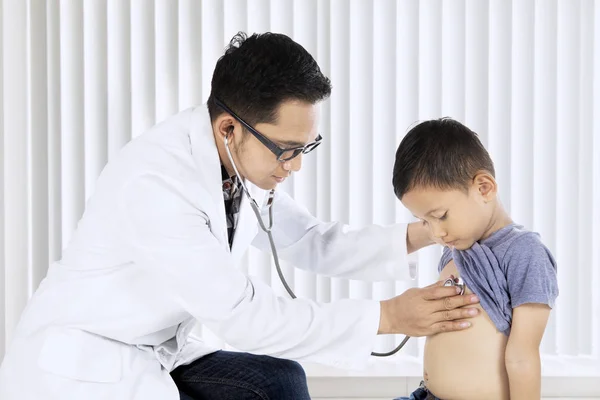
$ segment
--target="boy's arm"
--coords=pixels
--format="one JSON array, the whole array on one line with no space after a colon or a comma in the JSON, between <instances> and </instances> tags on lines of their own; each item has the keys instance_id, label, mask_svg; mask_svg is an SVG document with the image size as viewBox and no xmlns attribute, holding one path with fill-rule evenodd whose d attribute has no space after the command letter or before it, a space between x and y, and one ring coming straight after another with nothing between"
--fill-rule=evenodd
<instances>
[{"instance_id":1,"label":"boy's arm","mask_svg":"<svg viewBox=\"0 0 600 400\"><path fill-rule=\"evenodd\" d=\"M541 399L541 366L539 348L551 309L547 304L535 304L529 303L513 308L512 325L505 353L505 364L509 380L510 394L511 400L528 399Z\"/></svg>"}]
</instances>

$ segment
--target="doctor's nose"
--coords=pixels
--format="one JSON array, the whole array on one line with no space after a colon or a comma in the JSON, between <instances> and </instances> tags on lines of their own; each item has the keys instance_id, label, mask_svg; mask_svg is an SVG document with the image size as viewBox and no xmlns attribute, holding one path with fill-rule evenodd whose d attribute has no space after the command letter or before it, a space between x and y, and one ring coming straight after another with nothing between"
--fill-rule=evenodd
<instances>
[{"instance_id":1,"label":"doctor's nose","mask_svg":"<svg viewBox=\"0 0 600 400\"><path fill-rule=\"evenodd\" d=\"M302 159L303 155L302 153L290 160L283 163L283 168L287 171L296 172L300 170L302 166Z\"/></svg>"}]
</instances>

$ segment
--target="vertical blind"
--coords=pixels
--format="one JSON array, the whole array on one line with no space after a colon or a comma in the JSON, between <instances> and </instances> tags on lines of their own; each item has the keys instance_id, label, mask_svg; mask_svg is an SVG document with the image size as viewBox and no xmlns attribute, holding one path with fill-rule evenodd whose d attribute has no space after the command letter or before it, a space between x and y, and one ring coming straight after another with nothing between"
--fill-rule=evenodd
<instances>
[{"instance_id":1,"label":"vertical blind","mask_svg":"<svg viewBox=\"0 0 600 400\"><path fill-rule=\"evenodd\" d=\"M290 35L315 56L324 72L333 79L333 95L324 103L320 130L326 139L318 151L305 158L303 171L281 186L322 220L339 220L357 226L410 221L412 217L392 195L391 175L395 149L406 131L417 121L451 115L477 131L495 160L502 201L517 222L539 232L556 257L561 294L541 346L545 357L575 360L598 369L600 342L600 297L594 288L600 277L600 125L600 4L593 0L382 0L374 2L367 0L70 0L24 1L2 0L1 5L0 156L0 357L5 349L26 302L69 241L102 168L126 142L169 115L207 100L212 70L229 39L238 31L255 32L274 31ZM381 299L436 281L440 248L432 247L418 252L419 275L414 282L367 283L317 276L284 264L284 272L298 295L326 302L348 297ZM240 268L261 278L285 296L268 255L250 248ZM413 340L393 362L401 363L421 355L424 340ZM400 338L380 337L378 351L392 347ZM207 341L219 344L219 339L206 330L199 329Z\"/></svg>"}]
</instances>

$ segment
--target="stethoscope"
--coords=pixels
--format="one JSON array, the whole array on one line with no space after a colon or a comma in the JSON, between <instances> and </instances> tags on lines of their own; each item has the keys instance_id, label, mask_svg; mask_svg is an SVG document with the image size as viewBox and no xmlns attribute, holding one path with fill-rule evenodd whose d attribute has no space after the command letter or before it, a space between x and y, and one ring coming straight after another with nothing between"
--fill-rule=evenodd
<instances>
[{"instance_id":1,"label":"stethoscope","mask_svg":"<svg viewBox=\"0 0 600 400\"><path fill-rule=\"evenodd\" d=\"M228 146L228 134L224 138L225 148L229 159L243 190L249 201L252 209L255 214L260 227L268 236L273 257L278 275L285 289L292 299L298 298L289 286L282 272L276 247L272 236L273 218L273 208L275 189L270 190L268 199L266 205L268 209L269 220L267 225L261 215L260 208L250 194L237 169L231 153ZM386 353L372 352L371 355L378 357L388 357L393 355L403 348L411 337L406 335L399 345L391 351ZM460 278L449 278L444 281L444 286L458 286L461 290L460 295L464 294L465 288L464 281Z\"/></svg>"}]
</instances>

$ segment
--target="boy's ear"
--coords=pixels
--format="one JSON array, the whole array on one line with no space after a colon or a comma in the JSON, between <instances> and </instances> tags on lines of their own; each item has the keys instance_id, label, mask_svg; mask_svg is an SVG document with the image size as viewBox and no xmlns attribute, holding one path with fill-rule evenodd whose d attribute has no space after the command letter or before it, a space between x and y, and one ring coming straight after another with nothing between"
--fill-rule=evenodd
<instances>
[{"instance_id":1,"label":"boy's ear","mask_svg":"<svg viewBox=\"0 0 600 400\"><path fill-rule=\"evenodd\" d=\"M485 202L491 201L496 197L498 189L497 183L492 175L485 171L479 171L473 180L473 183L478 192L482 197Z\"/></svg>"}]
</instances>

